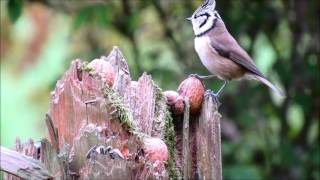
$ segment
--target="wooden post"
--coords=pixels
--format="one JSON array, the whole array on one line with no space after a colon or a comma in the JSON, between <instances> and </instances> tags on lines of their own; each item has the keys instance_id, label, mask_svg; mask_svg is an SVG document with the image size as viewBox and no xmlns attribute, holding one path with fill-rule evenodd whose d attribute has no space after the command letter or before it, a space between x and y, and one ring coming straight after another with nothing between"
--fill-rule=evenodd
<instances>
[{"instance_id":1,"label":"wooden post","mask_svg":"<svg viewBox=\"0 0 320 180\"><path fill-rule=\"evenodd\" d=\"M178 166L183 179L222 180L222 170L221 147L220 122L221 116L218 111L219 103L216 99L209 94L206 94L203 102L201 111L197 114L189 114L189 104L188 100L184 100L185 107L183 116L175 116L174 118L176 134L178 142L176 142L177 152L176 162Z\"/></svg>"},{"instance_id":2,"label":"wooden post","mask_svg":"<svg viewBox=\"0 0 320 180\"><path fill-rule=\"evenodd\" d=\"M222 180L222 171L221 148L221 137L220 120L221 116L218 112L219 103L215 98L210 95L206 95L200 115L198 119L198 126L196 131L197 147L197 168L196 172L197 176L201 179L205 179Z\"/></svg>"}]
</instances>

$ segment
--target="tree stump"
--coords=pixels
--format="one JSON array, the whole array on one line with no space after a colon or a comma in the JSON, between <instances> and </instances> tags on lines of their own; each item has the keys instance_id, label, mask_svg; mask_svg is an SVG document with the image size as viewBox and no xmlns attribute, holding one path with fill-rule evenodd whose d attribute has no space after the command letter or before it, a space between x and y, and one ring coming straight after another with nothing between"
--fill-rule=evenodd
<instances>
[{"instance_id":1,"label":"tree stump","mask_svg":"<svg viewBox=\"0 0 320 180\"><path fill-rule=\"evenodd\" d=\"M58 131L59 149L66 144L70 144L71 150L69 158L70 170L76 174L82 179L85 177L115 179L126 178L124 179L137 178L168 178L168 173L164 165L168 159L168 148L164 141L168 142L173 140L168 137L174 137L172 128L168 124L172 121L167 109L165 99L162 94L160 89L153 83L151 76L144 74L136 81L131 80L129 69L127 64L118 48L114 48L108 57L103 56L99 59L94 60L90 64L85 64L79 60L73 61L69 69L58 83L55 90L52 95L51 105L49 111L49 115L52 119L53 124ZM89 149L97 145L110 146L114 149L119 150L124 157L115 159L98 154L95 160L88 159L86 155ZM104 69L110 66L109 71L113 71L113 73L100 71L100 69ZM51 135L49 141L54 142L55 137ZM151 147L150 143L157 143ZM106 82L106 79L111 81Z\"/></svg>"},{"instance_id":2,"label":"tree stump","mask_svg":"<svg viewBox=\"0 0 320 180\"><path fill-rule=\"evenodd\" d=\"M200 113L189 116L189 105L186 106L184 115L171 115L162 91L152 80L151 76L144 73L137 81L132 81L127 63L119 49L115 47L107 57L103 56L87 64L78 59L72 62L70 67L59 81L51 95L50 107L46 119L48 138L50 142L42 139L40 149L33 157L41 162L47 169L49 175L55 178L66 179L71 178L84 179L182 179L221 179L221 169L220 116L218 112L218 105L211 96L206 96Z\"/></svg>"}]
</instances>

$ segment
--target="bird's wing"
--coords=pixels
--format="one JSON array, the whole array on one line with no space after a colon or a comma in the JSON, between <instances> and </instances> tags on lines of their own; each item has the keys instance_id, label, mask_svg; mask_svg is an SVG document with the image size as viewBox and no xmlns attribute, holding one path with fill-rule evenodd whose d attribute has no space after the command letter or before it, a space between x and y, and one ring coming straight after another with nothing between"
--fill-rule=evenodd
<instances>
[{"instance_id":1,"label":"bird's wing","mask_svg":"<svg viewBox=\"0 0 320 180\"><path fill-rule=\"evenodd\" d=\"M214 34L210 34L210 46L221 56L229 59L243 67L252 73L259 76L264 77L263 75L258 69L251 58L250 57L246 52L245 50L240 47L240 46L236 41L229 33L229 32L226 31L221 34L217 35L213 33Z\"/></svg>"}]
</instances>

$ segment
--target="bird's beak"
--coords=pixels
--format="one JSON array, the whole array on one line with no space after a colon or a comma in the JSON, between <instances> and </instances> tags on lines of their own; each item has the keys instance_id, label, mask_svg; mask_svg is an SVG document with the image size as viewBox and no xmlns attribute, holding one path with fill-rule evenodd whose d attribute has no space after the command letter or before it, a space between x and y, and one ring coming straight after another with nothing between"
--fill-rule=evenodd
<instances>
[{"instance_id":1,"label":"bird's beak","mask_svg":"<svg viewBox=\"0 0 320 180\"><path fill-rule=\"evenodd\" d=\"M187 19L186 17L186 20L191 21L192 17L188 17Z\"/></svg>"}]
</instances>

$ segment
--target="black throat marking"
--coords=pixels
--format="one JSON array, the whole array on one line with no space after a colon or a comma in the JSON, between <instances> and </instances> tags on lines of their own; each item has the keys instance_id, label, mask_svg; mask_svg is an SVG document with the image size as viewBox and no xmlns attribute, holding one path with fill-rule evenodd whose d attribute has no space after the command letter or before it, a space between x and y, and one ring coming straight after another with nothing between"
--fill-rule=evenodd
<instances>
[{"instance_id":1,"label":"black throat marking","mask_svg":"<svg viewBox=\"0 0 320 180\"><path fill-rule=\"evenodd\" d=\"M216 17L213 21L213 22L212 26L205 31L199 34L195 35L195 37L201 37L202 36L214 28L216 24L219 17L215 14L214 16ZM207 22L207 20L204 21Z\"/></svg>"},{"instance_id":2,"label":"black throat marking","mask_svg":"<svg viewBox=\"0 0 320 180\"><path fill-rule=\"evenodd\" d=\"M208 20L210 16L208 13L206 13L204 14L199 16L206 16L206 18L203 22L203 23L200 24L199 28L200 28L205 25Z\"/></svg>"}]
</instances>

